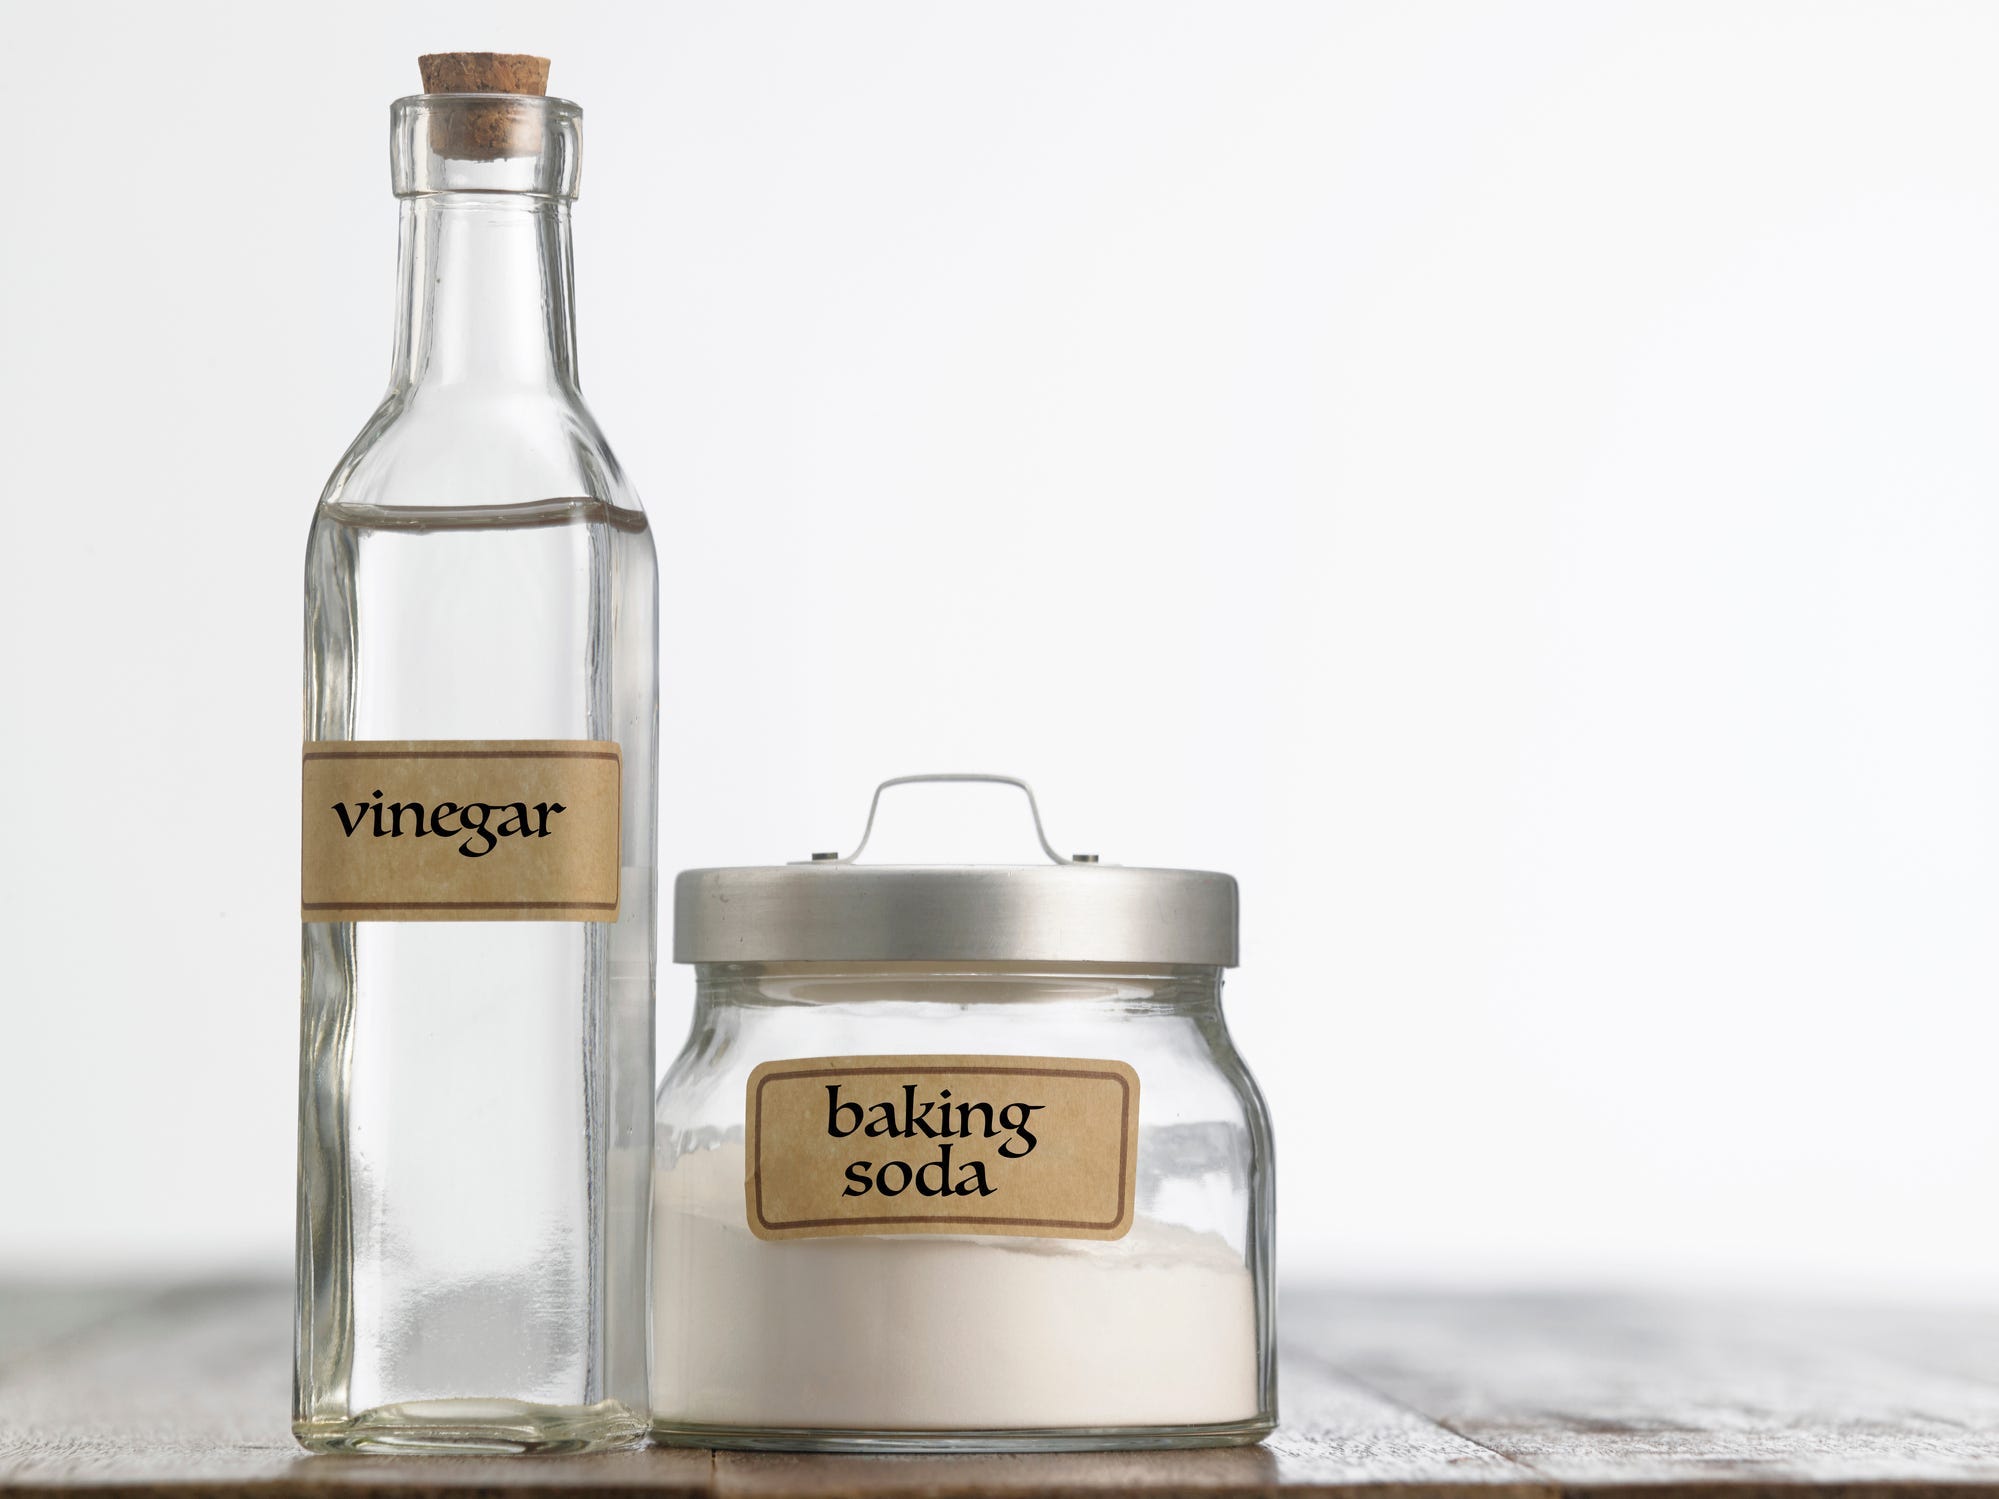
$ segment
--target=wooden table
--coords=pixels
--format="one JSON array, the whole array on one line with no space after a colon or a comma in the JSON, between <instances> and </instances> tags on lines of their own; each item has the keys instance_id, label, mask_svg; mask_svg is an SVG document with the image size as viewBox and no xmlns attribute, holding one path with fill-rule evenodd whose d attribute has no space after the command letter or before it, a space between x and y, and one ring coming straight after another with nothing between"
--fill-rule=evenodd
<instances>
[{"instance_id":1,"label":"wooden table","mask_svg":"<svg viewBox=\"0 0 1999 1499\"><path fill-rule=\"evenodd\" d=\"M1999 1496L1999 1311L1817 1309L1655 1299L1457 1296L1295 1291L1285 1299L1284 1424L1256 1448L1173 1453L880 1458L733 1454L660 1449L599 1456L510 1460L303 1456L287 1434L290 1315L288 1288L265 1283L156 1291L11 1288L0 1292L0 1485L23 1495L251 1495L276 1499L352 1499L358 1491L404 1499L528 1488L602 1495L872 1496L1336 1494L1377 1499L1554 1499L1625 1491L1626 1499L1747 1499L1761 1495Z\"/></svg>"}]
</instances>

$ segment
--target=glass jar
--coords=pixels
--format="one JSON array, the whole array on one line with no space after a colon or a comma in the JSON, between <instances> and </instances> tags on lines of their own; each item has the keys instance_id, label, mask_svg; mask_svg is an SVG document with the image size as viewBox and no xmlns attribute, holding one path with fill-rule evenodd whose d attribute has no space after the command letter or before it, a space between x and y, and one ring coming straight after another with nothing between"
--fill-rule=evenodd
<instances>
[{"instance_id":1,"label":"glass jar","mask_svg":"<svg viewBox=\"0 0 1999 1499\"><path fill-rule=\"evenodd\" d=\"M690 1037L659 1092L653 1202L652 1431L673 1444L803 1450L1034 1450L1221 1445L1256 1441L1274 1426L1271 1135L1266 1108L1228 1033L1220 1003L1222 969L1236 964L1236 884L1226 874L1123 868L1053 854L1049 866L865 866L826 854L805 865L688 871L676 883L676 959L696 966L697 1004Z\"/></svg>"}]
</instances>

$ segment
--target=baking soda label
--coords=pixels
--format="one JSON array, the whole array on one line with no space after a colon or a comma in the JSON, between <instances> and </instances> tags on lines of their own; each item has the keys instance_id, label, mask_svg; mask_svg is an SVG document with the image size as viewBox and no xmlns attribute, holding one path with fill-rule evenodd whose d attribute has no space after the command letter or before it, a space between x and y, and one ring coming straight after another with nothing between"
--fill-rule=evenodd
<instances>
[{"instance_id":1,"label":"baking soda label","mask_svg":"<svg viewBox=\"0 0 1999 1499\"><path fill-rule=\"evenodd\" d=\"M613 921L619 912L619 831L622 762L618 744L598 741L310 741L303 748L302 919L306 921Z\"/></svg>"},{"instance_id":2,"label":"baking soda label","mask_svg":"<svg viewBox=\"0 0 1999 1499\"><path fill-rule=\"evenodd\" d=\"M880 1056L798 1058L762 1064L751 1073L746 1096L746 1208L750 1230L761 1239L898 1234L975 1234L1111 1240L1131 1229L1135 1189L1139 1080L1131 1066L1108 1060L1006 1056Z\"/></svg>"}]
</instances>

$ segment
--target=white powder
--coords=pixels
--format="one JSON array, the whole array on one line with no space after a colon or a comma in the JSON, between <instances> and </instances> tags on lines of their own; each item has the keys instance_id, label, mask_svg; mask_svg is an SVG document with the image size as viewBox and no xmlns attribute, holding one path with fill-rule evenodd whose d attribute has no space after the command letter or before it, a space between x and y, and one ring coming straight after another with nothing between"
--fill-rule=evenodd
<instances>
[{"instance_id":1,"label":"white powder","mask_svg":"<svg viewBox=\"0 0 1999 1499\"><path fill-rule=\"evenodd\" d=\"M745 1218L743 1149L729 1145L680 1157L654 1178L652 1407L657 1420L705 1425L924 1430L1139 1426L1220 1423L1254 1418L1258 1402L1253 1281L1241 1257L1219 1237L1142 1217L1117 1241L923 1235L763 1241L750 1234Z\"/></svg>"}]
</instances>

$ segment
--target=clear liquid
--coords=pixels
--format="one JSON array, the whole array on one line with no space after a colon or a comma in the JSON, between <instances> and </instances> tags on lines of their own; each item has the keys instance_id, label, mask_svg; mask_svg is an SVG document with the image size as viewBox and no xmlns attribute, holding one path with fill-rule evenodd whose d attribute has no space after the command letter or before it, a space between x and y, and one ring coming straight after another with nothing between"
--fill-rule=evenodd
<instances>
[{"instance_id":1,"label":"clear liquid","mask_svg":"<svg viewBox=\"0 0 1999 1499\"><path fill-rule=\"evenodd\" d=\"M621 912L616 922L312 922L304 926L298 1435L310 1446L565 1451L628 1440L643 1430L645 1278L653 964L654 562L644 515L591 499L458 508L321 505L307 555L307 737L315 739L615 739L623 748Z\"/></svg>"}]
</instances>

